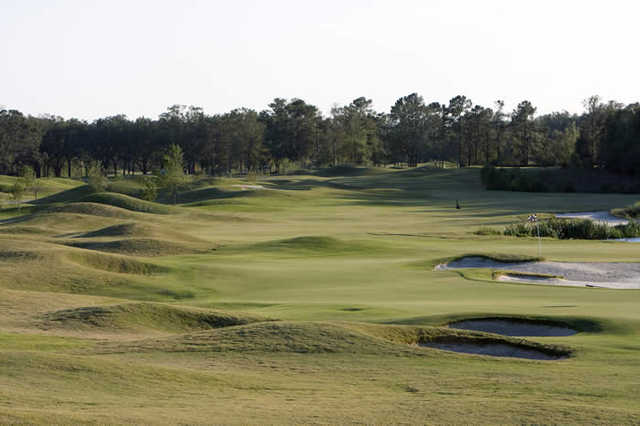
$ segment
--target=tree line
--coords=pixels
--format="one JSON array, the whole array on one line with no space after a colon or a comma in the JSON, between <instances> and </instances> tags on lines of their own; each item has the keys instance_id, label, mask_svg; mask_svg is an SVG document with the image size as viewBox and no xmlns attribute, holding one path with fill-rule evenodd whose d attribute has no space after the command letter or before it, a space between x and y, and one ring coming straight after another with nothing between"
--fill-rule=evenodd
<instances>
[{"instance_id":1,"label":"tree line","mask_svg":"<svg viewBox=\"0 0 640 426\"><path fill-rule=\"evenodd\" d=\"M597 95L584 100L585 110L582 114L571 114L565 111L536 116L536 108L528 101L522 101L511 111L505 111L504 102L498 101L491 107L475 105L466 96L456 96L447 103L425 102L422 96L415 93L398 99L388 113L375 112L370 99L361 97L344 106L335 106L327 117L316 107L302 100L275 98L264 112L241 108L222 114L207 115L200 107L177 105L171 106L155 120L143 117L132 120L123 115L104 117L91 122L48 115L36 117L7 109L0 110L0 174L18 174L24 165L32 168L36 176L88 176L91 168L97 165L103 172L117 174L148 173L165 167L166 154L172 145L179 146L183 152L185 173L227 174L235 172L280 173L291 167L406 164L409 168L425 162L433 162L438 168L454 163L458 168L476 165L541 166L566 166L607 169L617 173L633 174L640 169L640 104L604 103Z\"/></svg>"}]
</instances>

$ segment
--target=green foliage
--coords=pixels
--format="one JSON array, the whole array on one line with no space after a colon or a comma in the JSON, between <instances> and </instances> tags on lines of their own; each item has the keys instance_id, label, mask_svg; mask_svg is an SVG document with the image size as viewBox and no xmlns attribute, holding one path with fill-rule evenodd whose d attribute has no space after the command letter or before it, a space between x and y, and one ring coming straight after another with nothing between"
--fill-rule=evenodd
<instances>
[{"instance_id":1,"label":"green foliage","mask_svg":"<svg viewBox=\"0 0 640 426\"><path fill-rule=\"evenodd\" d=\"M626 225L620 225L612 227L604 223L599 223L586 219L569 219L551 218L547 220L541 220L537 224L525 223L518 223L507 226L504 231L504 235L519 237L537 237L539 232L539 237L548 237L562 239L575 239L598 240L629 238L640 237L640 225L636 223L630 223Z\"/></svg>"},{"instance_id":2,"label":"green foliage","mask_svg":"<svg viewBox=\"0 0 640 426\"><path fill-rule=\"evenodd\" d=\"M566 193L583 192L606 193L635 193L640 192L640 182L637 177L615 175L602 170L596 170L552 168L522 168L518 167L500 168L489 165L483 167L481 173L482 184L489 190L497 190L523 192L562 192Z\"/></svg>"},{"instance_id":3,"label":"green foliage","mask_svg":"<svg viewBox=\"0 0 640 426\"><path fill-rule=\"evenodd\" d=\"M474 232L475 235L486 236L491 236L502 235L501 231L497 229L489 227L482 227L475 231Z\"/></svg>"},{"instance_id":4,"label":"green foliage","mask_svg":"<svg viewBox=\"0 0 640 426\"><path fill-rule=\"evenodd\" d=\"M17 204L18 208L19 209L20 209L25 190L25 186L23 182L21 180L17 180L13 185L10 190L10 197L13 202Z\"/></svg>"},{"instance_id":5,"label":"green foliage","mask_svg":"<svg viewBox=\"0 0 640 426\"><path fill-rule=\"evenodd\" d=\"M626 218L635 219L640 217L640 202L637 202L632 205L623 208L613 209L611 212L613 215Z\"/></svg>"},{"instance_id":6,"label":"green foliage","mask_svg":"<svg viewBox=\"0 0 640 426\"><path fill-rule=\"evenodd\" d=\"M105 191L108 186L109 182L104 173L102 165L100 162L93 162L90 166L88 170L87 183L92 192L101 192Z\"/></svg>"},{"instance_id":7,"label":"green foliage","mask_svg":"<svg viewBox=\"0 0 640 426\"><path fill-rule=\"evenodd\" d=\"M147 201L153 201L157 198L158 192L158 185L156 181L156 178L148 176L144 176L142 179L143 188L141 198Z\"/></svg>"},{"instance_id":8,"label":"green foliage","mask_svg":"<svg viewBox=\"0 0 640 426\"><path fill-rule=\"evenodd\" d=\"M246 177L247 183L252 184L256 184L257 182L257 175L255 171L252 170L248 172Z\"/></svg>"},{"instance_id":9,"label":"green foliage","mask_svg":"<svg viewBox=\"0 0 640 426\"><path fill-rule=\"evenodd\" d=\"M164 167L159 174L159 178L160 186L166 189L171 196L175 205L177 203L178 195L180 189L186 182L184 171L184 155L181 147L173 143L168 149L166 154L164 156Z\"/></svg>"}]
</instances>

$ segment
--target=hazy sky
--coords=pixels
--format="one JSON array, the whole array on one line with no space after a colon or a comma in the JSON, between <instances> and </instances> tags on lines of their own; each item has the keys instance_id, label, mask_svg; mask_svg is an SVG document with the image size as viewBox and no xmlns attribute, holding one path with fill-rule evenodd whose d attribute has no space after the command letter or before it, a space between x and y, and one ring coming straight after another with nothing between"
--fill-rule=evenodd
<instances>
[{"instance_id":1,"label":"hazy sky","mask_svg":"<svg viewBox=\"0 0 640 426\"><path fill-rule=\"evenodd\" d=\"M511 110L522 99L530 99L541 114L555 110L582 111L581 100L593 94L627 103L640 100L639 2L635 0L542 0L532 1L504 0L395 1L357 0L288 1L282 0L172 0L0 0L0 105L35 115L45 113L88 119L125 112L131 119L141 115L154 118L172 104L194 104L213 114L243 106L263 110L274 97L301 98L327 112L334 103L344 104L361 95L373 99L376 110L387 111L397 98L416 91L428 101L447 102L453 95L464 94L475 102L490 107L496 99L504 99Z\"/></svg>"}]
</instances>

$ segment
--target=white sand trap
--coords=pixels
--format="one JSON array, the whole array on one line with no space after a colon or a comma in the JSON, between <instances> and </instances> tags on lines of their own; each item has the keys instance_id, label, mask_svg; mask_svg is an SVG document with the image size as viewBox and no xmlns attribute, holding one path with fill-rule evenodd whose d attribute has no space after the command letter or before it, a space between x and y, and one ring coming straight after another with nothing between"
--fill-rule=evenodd
<instances>
[{"instance_id":1,"label":"white sand trap","mask_svg":"<svg viewBox=\"0 0 640 426\"><path fill-rule=\"evenodd\" d=\"M640 289L640 263L602 262L528 262L510 263L500 262L481 257L470 256L445 264L438 265L435 270L448 270L482 268L504 271L506 272L497 278L502 281L545 284L563 286L592 287L599 287L617 289ZM564 278L552 278L526 275L528 274L538 274L559 276Z\"/></svg>"},{"instance_id":2,"label":"white sand trap","mask_svg":"<svg viewBox=\"0 0 640 426\"><path fill-rule=\"evenodd\" d=\"M604 223L610 226L625 225L630 222L626 219L620 218L613 215L606 211L597 211L595 212L567 213L558 214L554 215L558 218L577 219L586 219L591 220L595 222Z\"/></svg>"},{"instance_id":3,"label":"white sand trap","mask_svg":"<svg viewBox=\"0 0 640 426\"><path fill-rule=\"evenodd\" d=\"M419 343L419 346L432 348L449 351L469 354L486 355L498 357L511 357L538 360L555 360L565 358L564 356L548 354L542 351L531 348L527 348L520 346L503 343L447 343L430 342L426 343Z\"/></svg>"},{"instance_id":4,"label":"white sand trap","mask_svg":"<svg viewBox=\"0 0 640 426\"><path fill-rule=\"evenodd\" d=\"M268 189L261 185L248 185L238 184L234 184L233 187L239 187L243 190L249 190L264 189Z\"/></svg>"},{"instance_id":5,"label":"white sand trap","mask_svg":"<svg viewBox=\"0 0 640 426\"><path fill-rule=\"evenodd\" d=\"M620 242L639 243L640 243L640 238L621 238L623 239L618 239L608 240L606 241Z\"/></svg>"},{"instance_id":6,"label":"white sand trap","mask_svg":"<svg viewBox=\"0 0 640 426\"><path fill-rule=\"evenodd\" d=\"M544 323L514 319L502 318L485 318L483 319L474 319L457 321L449 324L449 328L484 332L510 336L556 337L565 336L570 336L576 334L576 331L565 326L555 325Z\"/></svg>"}]
</instances>

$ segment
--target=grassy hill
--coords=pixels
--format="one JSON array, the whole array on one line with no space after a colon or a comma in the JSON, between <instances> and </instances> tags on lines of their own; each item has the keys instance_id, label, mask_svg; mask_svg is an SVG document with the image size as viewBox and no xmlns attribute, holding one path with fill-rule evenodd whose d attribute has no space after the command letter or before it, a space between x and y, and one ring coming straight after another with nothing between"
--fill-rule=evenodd
<instances>
[{"instance_id":1,"label":"grassy hill","mask_svg":"<svg viewBox=\"0 0 640 426\"><path fill-rule=\"evenodd\" d=\"M470 254L518 261L537 257L537 240L476 233L482 226L498 229L536 213L610 210L635 204L635 196L622 194L488 192L480 185L480 169L396 169L344 167L304 174L261 178L256 182L225 178L195 180L180 194L178 206L140 200L136 181L120 179L106 193L90 194L81 182L56 179L47 184L50 191L18 210L10 205L0 213L0 423L413 423L594 423L631 424L640 422L640 408L637 404L640 340L640 291L561 287L493 281L491 270L433 271L438 262ZM572 336L512 338L448 329L449 321L484 317L511 317L570 324L580 332ZM635 244L544 238L541 256L552 261L640 261ZM424 341L509 343L569 354L565 360L541 361L462 354L417 346ZM0 185L11 184L11 177L0 177Z\"/></svg>"}]
</instances>

